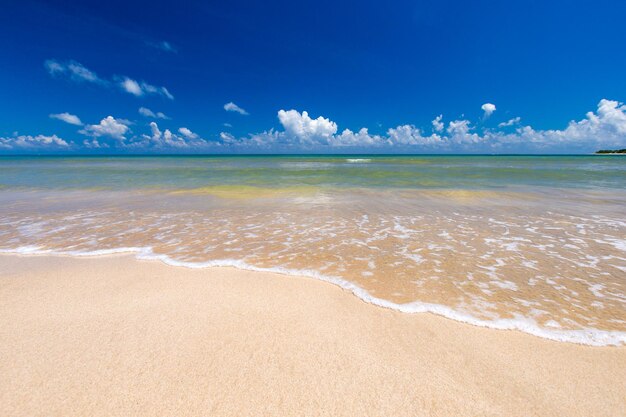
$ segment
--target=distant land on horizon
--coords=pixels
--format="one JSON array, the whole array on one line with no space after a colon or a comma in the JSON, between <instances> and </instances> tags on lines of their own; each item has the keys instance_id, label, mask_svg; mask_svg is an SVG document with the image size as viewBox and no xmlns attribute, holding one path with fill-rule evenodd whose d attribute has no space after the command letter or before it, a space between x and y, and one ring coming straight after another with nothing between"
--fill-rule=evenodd
<instances>
[{"instance_id":1,"label":"distant land on horizon","mask_svg":"<svg viewBox=\"0 0 626 417\"><path fill-rule=\"evenodd\" d=\"M626 149L620 149L616 150L600 150L596 151L596 154L626 154Z\"/></svg>"}]
</instances>

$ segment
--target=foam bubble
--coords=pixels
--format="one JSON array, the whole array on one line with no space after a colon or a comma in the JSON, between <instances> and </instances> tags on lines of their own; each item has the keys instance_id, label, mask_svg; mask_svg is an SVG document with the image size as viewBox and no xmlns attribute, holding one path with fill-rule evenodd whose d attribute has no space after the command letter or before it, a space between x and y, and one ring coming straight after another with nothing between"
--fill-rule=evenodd
<instances>
[{"instance_id":1,"label":"foam bubble","mask_svg":"<svg viewBox=\"0 0 626 417\"><path fill-rule=\"evenodd\" d=\"M557 328L544 328L538 325L535 320L516 314L515 318L509 319L496 318L492 320L480 319L470 314L442 305L416 301L402 304L396 303L373 296L364 289L353 283L338 277L327 276L313 270L303 269L291 269L280 267L263 268L254 266L240 260L232 259L224 259L199 262L190 262L177 260L165 254L156 254L151 247L125 247L87 251L58 251L35 246L23 246L12 249L0 249L1 254L45 255L94 256L129 253L135 255L137 259L148 260L157 260L171 266L191 268L195 269L213 267L232 267L245 270L276 273L286 275L307 277L334 284L345 290L349 291L365 302L381 307L407 313L431 313L464 323L476 326L502 330L516 330L549 340L593 346L617 346L626 344L626 331L614 331L586 328L578 330L561 330Z\"/></svg>"}]
</instances>

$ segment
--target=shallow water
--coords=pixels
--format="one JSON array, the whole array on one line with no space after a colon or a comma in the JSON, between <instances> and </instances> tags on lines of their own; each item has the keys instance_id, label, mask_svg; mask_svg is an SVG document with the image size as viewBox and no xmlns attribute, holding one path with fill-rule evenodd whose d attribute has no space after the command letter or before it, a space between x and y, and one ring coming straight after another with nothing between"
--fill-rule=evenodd
<instances>
[{"instance_id":1,"label":"shallow water","mask_svg":"<svg viewBox=\"0 0 626 417\"><path fill-rule=\"evenodd\" d=\"M552 339L600 345L626 343L626 159L610 156L363 156L178 157L0 158L0 249L5 251L87 254L131 249L141 256L193 267L227 265L305 275L336 282L367 301L408 312L429 311L466 322L500 328L515 328Z\"/></svg>"}]
</instances>

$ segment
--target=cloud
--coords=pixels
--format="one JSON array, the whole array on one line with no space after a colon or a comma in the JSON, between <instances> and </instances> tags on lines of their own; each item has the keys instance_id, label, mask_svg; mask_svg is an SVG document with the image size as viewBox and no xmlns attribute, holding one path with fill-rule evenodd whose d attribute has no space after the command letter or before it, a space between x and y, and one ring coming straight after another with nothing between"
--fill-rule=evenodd
<instances>
[{"instance_id":1,"label":"cloud","mask_svg":"<svg viewBox=\"0 0 626 417\"><path fill-rule=\"evenodd\" d=\"M107 148L111 147L108 144L100 142L96 138L92 138L90 139L85 139L83 142L83 146L90 149L96 149Z\"/></svg>"},{"instance_id":2,"label":"cloud","mask_svg":"<svg viewBox=\"0 0 626 417\"><path fill-rule=\"evenodd\" d=\"M0 149L32 149L30 150L39 149L61 149L68 148L70 145L63 139L55 135L47 136L49 135L39 135L35 136L25 135L16 135L12 137L0 137Z\"/></svg>"},{"instance_id":3,"label":"cloud","mask_svg":"<svg viewBox=\"0 0 626 417\"><path fill-rule=\"evenodd\" d=\"M193 147L197 148L206 146L208 144L204 140L187 128L183 127L178 130L182 136L172 133L169 129L165 129L162 133L156 122L150 122L151 135L143 135L141 141L134 144L136 146L145 147L168 148L186 148Z\"/></svg>"},{"instance_id":4,"label":"cloud","mask_svg":"<svg viewBox=\"0 0 626 417\"><path fill-rule=\"evenodd\" d=\"M427 136L423 136L421 130L412 125L402 125L395 128L388 129L387 133L388 137L388 143L394 145L428 145L428 146L441 143L442 139L439 135L435 134Z\"/></svg>"},{"instance_id":5,"label":"cloud","mask_svg":"<svg viewBox=\"0 0 626 417\"><path fill-rule=\"evenodd\" d=\"M130 131L129 126L128 128L129 121L122 119L117 119L112 116L108 116L101 120L99 124L95 125L85 125L84 129L80 130L79 133L96 138L106 136L122 141L126 139L125 135Z\"/></svg>"},{"instance_id":6,"label":"cloud","mask_svg":"<svg viewBox=\"0 0 626 417\"><path fill-rule=\"evenodd\" d=\"M340 147L371 146L375 147L383 145L385 141L385 139L377 135L370 135L367 128L361 128L357 133L353 132L349 129L345 129L340 135L334 135L329 138L328 144L332 146Z\"/></svg>"},{"instance_id":7,"label":"cloud","mask_svg":"<svg viewBox=\"0 0 626 417\"><path fill-rule=\"evenodd\" d=\"M124 80L120 82L120 84L123 90L127 92L136 96L142 96L144 93L140 85L136 81L129 78L125 78Z\"/></svg>"},{"instance_id":8,"label":"cloud","mask_svg":"<svg viewBox=\"0 0 626 417\"><path fill-rule=\"evenodd\" d=\"M232 124L228 123L223 123L223 126L226 127L231 128L232 126Z\"/></svg>"},{"instance_id":9,"label":"cloud","mask_svg":"<svg viewBox=\"0 0 626 417\"><path fill-rule=\"evenodd\" d=\"M149 41L145 43L147 44L147 45L165 52L176 53L177 53L177 49L169 42L165 41L155 42L151 42Z\"/></svg>"},{"instance_id":10,"label":"cloud","mask_svg":"<svg viewBox=\"0 0 626 417\"><path fill-rule=\"evenodd\" d=\"M178 129L178 132L188 139L198 139L199 137L200 136L193 132L189 129L185 127L182 127Z\"/></svg>"},{"instance_id":11,"label":"cloud","mask_svg":"<svg viewBox=\"0 0 626 417\"><path fill-rule=\"evenodd\" d=\"M248 115L249 113L244 109L232 102L231 102L224 104L224 110L231 112L236 112L243 115Z\"/></svg>"},{"instance_id":12,"label":"cloud","mask_svg":"<svg viewBox=\"0 0 626 417\"><path fill-rule=\"evenodd\" d=\"M149 109L144 107L140 107L138 111L139 113L145 117L147 117L159 119L169 120L170 118L163 113L161 112L156 112L156 113Z\"/></svg>"},{"instance_id":13,"label":"cloud","mask_svg":"<svg viewBox=\"0 0 626 417\"><path fill-rule=\"evenodd\" d=\"M493 152L590 152L602 148L626 148L626 105L615 100L601 99L594 111L587 112L583 118L571 121L561 129L536 129L529 125L523 125L519 116L499 124L497 128L488 128L464 118L450 121L444 124L441 114L431 121L432 129L424 130L412 124L399 125L379 134L371 133L365 126L357 130L346 129L340 130L337 123L324 116L311 117L307 111L279 110L276 114L281 127L241 137L237 137L228 132L220 132L219 141L206 141L187 127L180 127L174 133L168 129L161 131L155 122L150 122L150 134L132 135L129 121L108 116L97 124L84 126L79 132L91 138L82 142L85 147L97 147L116 146L139 149L173 148L190 150L209 149L216 146L250 151L301 150L325 151L342 148L360 150L370 149L385 152ZM72 145L55 135L28 136L15 134L11 137L0 138L0 149L65 149ZM58 113L49 116L76 125L80 124L78 117L68 113ZM158 114L146 108L140 108L140 113L146 116L159 118ZM99 137L111 137L119 140L113 142L98 142Z\"/></svg>"},{"instance_id":14,"label":"cloud","mask_svg":"<svg viewBox=\"0 0 626 417\"><path fill-rule=\"evenodd\" d=\"M104 87L108 87L116 82L123 91L136 96L153 95L159 95L167 98L173 101L174 97L166 87L160 87L154 86L143 81L139 82L131 78L124 76L114 76L110 81L105 79L100 78L97 74L76 61L60 61L51 59L44 62L44 66L50 75L54 77L65 77L75 82L82 83L84 82L96 84Z\"/></svg>"},{"instance_id":15,"label":"cloud","mask_svg":"<svg viewBox=\"0 0 626 417\"><path fill-rule=\"evenodd\" d=\"M438 116L431 122L434 130L437 132L439 132L443 131L444 127L444 123L442 122L443 116L441 114Z\"/></svg>"},{"instance_id":16,"label":"cloud","mask_svg":"<svg viewBox=\"0 0 626 417\"><path fill-rule=\"evenodd\" d=\"M494 104L490 103L486 103L482 105L481 108L484 112L484 117L487 118L491 116L496 110L496 106Z\"/></svg>"},{"instance_id":17,"label":"cloud","mask_svg":"<svg viewBox=\"0 0 626 417\"><path fill-rule=\"evenodd\" d=\"M499 122L498 127L502 128L503 127L507 127L519 124L521 122L521 118L520 117L516 117L504 122L500 123Z\"/></svg>"},{"instance_id":18,"label":"cloud","mask_svg":"<svg viewBox=\"0 0 626 417\"><path fill-rule=\"evenodd\" d=\"M128 77L123 77L119 82L119 84L124 91L128 93L138 97L146 95L160 95L172 100L174 99L173 95L164 87L158 87L142 82L140 83Z\"/></svg>"},{"instance_id":19,"label":"cloud","mask_svg":"<svg viewBox=\"0 0 626 417\"><path fill-rule=\"evenodd\" d=\"M232 144L239 143L240 141L230 133L226 132L221 132L219 136L222 141L227 144Z\"/></svg>"},{"instance_id":20,"label":"cloud","mask_svg":"<svg viewBox=\"0 0 626 417\"><path fill-rule=\"evenodd\" d=\"M535 132L532 128L529 128L527 135L531 138L545 143L561 142L579 144L592 143L610 145L622 145L626 143L626 106L621 102L606 99L602 99L598 104L596 112L588 112L585 119L578 121L571 121L564 130L551 130Z\"/></svg>"},{"instance_id":21,"label":"cloud","mask_svg":"<svg viewBox=\"0 0 626 417\"><path fill-rule=\"evenodd\" d=\"M44 65L50 75L55 77L64 76L76 82L85 82L106 85L108 82L98 77L96 73L88 69L81 64L73 60L67 61L59 61L52 59L44 61Z\"/></svg>"},{"instance_id":22,"label":"cloud","mask_svg":"<svg viewBox=\"0 0 626 417\"><path fill-rule=\"evenodd\" d=\"M285 135L290 138L296 139L305 144L311 144L318 141L327 142L337 131L337 124L329 119L320 116L316 119L312 119L305 110L301 113L295 110L278 110L278 118L284 129Z\"/></svg>"},{"instance_id":23,"label":"cloud","mask_svg":"<svg viewBox=\"0 0 626 417\"><path fill-rule=\"evenodd\" d=\"M141 88L144 94L146 94L161 95L173 101L174 97L165 87L156 87L151 85L144 82L141 83Z\"/></svg>"},{"instance_id":24,"label":"cloud","mask_svg":"<svg viewBox=\"0 0 626 417\"><path fill-rule=\"evenodd\" d=\"M483 128L466 119L453 120L444 126L441 115L436 117L431 123L435 132L428 135L421 129L413 125L407 124L388 129L385 135L370 134L366 127L354 132L348 128L338 134L338 124L322 115L314 119L305 111L301 113L295 110L278 110L278 118L284 130L271 130L238 138L229 133L221 132L220 138L223 145L263 149L329 149L337 147L372 148L413 152L421 150L449 152L491 152L520 151L541 152L553 150L564 152L590 152L602 147L626 147L626 106L618 101L603 99L598 104L596 112L588 112L583 120L571 121L563 130L537 130L530 126L521 126L521 118L517 117L500 124L499 128L515 127L515 131Z\"/></svg>"},{"instance_id":25,"label":"cloud","mask_svg":"<svg viewBox=\"0 0 626 417\"><path fill-rule=\"evenodd\" d=\"M55 119L57 119L69 124L80 126L83 124L79 118L78 116L65 112L64 113L54 114L50 114L49 117Z\"/></svg>"},{"instance_id":26,"label":"cloud","mask_svg":"<svg viewBox=\"0 0 626 417\"><path fill-rule=\"evenodd\" d=\"M447 141L453 144L473 144L480 143L483 139L476 133L469 133L473 128L469 120L462 119L460 120L456 120L449 122L448 127L446 131L448 134Z\"/></svg>"}]
</instances>

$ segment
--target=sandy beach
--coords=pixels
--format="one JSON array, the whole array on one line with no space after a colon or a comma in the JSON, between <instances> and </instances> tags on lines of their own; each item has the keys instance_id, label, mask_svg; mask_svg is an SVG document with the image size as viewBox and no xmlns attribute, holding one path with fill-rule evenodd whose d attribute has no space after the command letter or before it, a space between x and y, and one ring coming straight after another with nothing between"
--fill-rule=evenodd
<instances>
[{"instance_id":1,"label":"sandy beach","mask_svg":"<svg viewBox=\"0 0 626 417\"><path fill-rule=\"evenodd\" d=\"M2 255L0 263L0 416L62 415L66 416L191 415L249 416L274 415L541 416L617 416L626 414L626 347L592 347L549 341L515 331L500 331L466 325L429 314L405 314L373 306L330 284L310 279L224 268L190 269L167 266L156 261L139 261L128 255L85 258Z\"/></svg>"}]
</instances>

